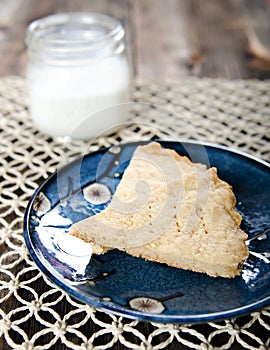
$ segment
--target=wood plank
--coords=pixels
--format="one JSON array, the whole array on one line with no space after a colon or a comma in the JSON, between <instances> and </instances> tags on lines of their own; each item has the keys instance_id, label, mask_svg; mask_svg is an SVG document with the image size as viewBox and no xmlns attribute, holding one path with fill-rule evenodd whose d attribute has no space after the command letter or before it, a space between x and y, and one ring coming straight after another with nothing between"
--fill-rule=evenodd
<instances>
[{"instance_id":1,"label":"wood plank","mask_svg":"<svg viewBox=\"0 0 270 350\"><path fill-rule=\"evenodd\" d=\"M251 59L248 53L249 46L246 29L246 25L247 21L257 28L261 26L261 18L255 10L262 6L261 1L257 2L252 0L249 0L251 6L247 12L249 5L246 1L229 0L223 1L209 0L205 1L189 0L188 5L187 16L191 19L190 22L194 24L190 31L189 41L192 45L193 51L203 58L201 68L197 73L198 76L229 78L229 79L246 78L262 78L266 79L270 77L270 70L253 67L251 63ZM270 24L268 15L267 31L270 32Z\"/></svg>"},{"instance_id":2,"label":"wood plank","mask_svg":"<svg viewBox=\"0 0 270 350\"><path fill-rule=\"evenodd\" d=\"M245 33L247 40L248 51L251 57L249 61L251 68L257 71L258 73L257 77L260 78L260 74L266 75L264 72L266 71L270 72L270 20L269 22L270 14L270 1L268 0L257 1L251 0L246 0L245 3L241 2L237 2L238 9L242 14L242 28ZM267 76L270 77L270 74Z\"/></svg>"},{"instance_id":3,"label":"wood plank","mask_svg":"<svg viewBox=\"0 0 270 350\"><path fill-rule=\"evenodd\" d=\"M203 1L189 0L188 16L192 18L193 28L193 33L190 29L191 34L190 39L192 43L193 51L199 54L203 57L203 63L201 69L198 73L199 76L234 78L246 77L246 67L243 66L244 57L245 37L241 31L229 28L228 23L235 19L236 15L234 7L231 1Z\"/></svg>"},{"instance_id":4,"label":"wood plank","mask_svg":"<svg viewBox=\"0 0 270 350\"><path fill-rule=\"evenodd\" d=\"M163 79L168 78L177 79L187 75L195 75L201 77L217 77L233 79L242 78L270 78L270 72L266 65L259 67L252 66L248 51L248 40L243 24L246 19L246 11L242 11L246 3L233 0L222 1L210 0L199 1L195 0L169 0L165 2L152 0L146 2L137 0L135 8L136 13L135 20L136 46L135 57L138 76L147 79ZM260 16L253 19L257 27L260 22ZM257 8L260 6L253 1L253 5ZM265 29L270 30L270 22ZM254 16L254 10L249 14Z\"/></svg>"},{"instance_id":5,"label":"wood plank","mask_svg":"<svg viewBox=\"0 0 270 350\"><path fill-rule=\"evenodd\" d=\"M24 40L26 27L32 20L56 12L79 11L89 11L105 13L113 16L121 20L125 27L127 35L127 50L135 75L144 79L179 79L188 75L195 75L200 77L247 78L257 78L261 79L270 78L270 64L267 59L260 57L262 53L247 34L244 23L248 17L252 17L253 28L257 38L264 44L269 38L270 25L269 18L269 0L262 0L258 2L253 0L242 1L234 0L221 1L213 0L113 0L48 0L44 1L28 0L0 0L0 76L16 74L24 76L27 58Z\"/></svg>"},{"instance_id":6,"label":"wood plank","mask_svg":"<svg viewBox=\"0 0 270 350\"><path fill-rule=\"evenodd\" d=\"M157 1L153 0L145 1L136 0L134 8L134 31L136 34L136 57L137 77L145 79L163 79L166 77L175 79L187 75L188 71L185 63L190 55L190 51L189 44L186 39L185 27L185 13L186 1L171 0L163 1Z\"/></svg>"}]
</instances>

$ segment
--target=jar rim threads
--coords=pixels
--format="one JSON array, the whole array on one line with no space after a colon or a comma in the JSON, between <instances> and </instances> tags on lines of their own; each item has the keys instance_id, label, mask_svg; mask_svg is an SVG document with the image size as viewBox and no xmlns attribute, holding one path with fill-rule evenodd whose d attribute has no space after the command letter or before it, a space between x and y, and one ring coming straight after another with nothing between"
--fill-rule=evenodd
<instances>
[{"instance_id":1,"label":"jar rim threads","mask_svg":"<svg viewBox=\"0 0 270 350\"><path fill-rule=\"evenodd\" d=\"M26 42L29 52L32 57L38 56L51 61L54 60L65 59L80 60L92 58L96 58L109 56L113 54L120 54L124 49L124 42L123 40L125 33L123 26L119 21L107 15L96 13L71 12L69 13L63 13L55 14L33 21L29 26L26 33Z\"/></svg>"}]
</instances>

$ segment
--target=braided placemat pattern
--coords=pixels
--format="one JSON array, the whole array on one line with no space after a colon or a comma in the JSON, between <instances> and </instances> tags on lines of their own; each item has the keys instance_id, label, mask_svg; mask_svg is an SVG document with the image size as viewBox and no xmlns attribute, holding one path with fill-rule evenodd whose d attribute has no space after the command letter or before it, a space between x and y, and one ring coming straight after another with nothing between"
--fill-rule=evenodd
<instances>
[{"instance_id":1,"label":"braided placemat pattern","mask_svg":"<svg viewBox=\"0 0 270 350\"><path fill-rule=\"evenodd\" d=\"M51 283L37 268L29 256L24 241L22 228L24 212L29 198L38 185L63 163L86 151L91 151L123 141L150 139L156 137L166 139L195 139L224 145L244 151L269 161L270 157L269 135L270 125L269 93L270 89L270 81L234 81L203 79L186 79L181 82L147 83L140 81L135 82L133 91L132 122L113 134L93 140L90 145L82 141L75 141L65 144L53 140L37 131L33 126L28 114L28 103L23 79L16 77L0 78L0 159L1 163L0 240L0 349L30 350L35 349L146 349L270 349L270 307L246 316L214 323L194 325L182 325L147 323L131 320L101 312L88 305L80 304Z\"/></svg>"}]
</instances>

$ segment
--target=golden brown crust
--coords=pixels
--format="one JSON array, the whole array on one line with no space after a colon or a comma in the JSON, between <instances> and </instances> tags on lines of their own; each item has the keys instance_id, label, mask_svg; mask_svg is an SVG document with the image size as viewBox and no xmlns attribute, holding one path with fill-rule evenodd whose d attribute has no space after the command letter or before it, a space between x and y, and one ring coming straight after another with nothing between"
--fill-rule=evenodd
<instances>
[{"instance_id":1,"label":"golden brown crust","mask_svg":"<svg viewBox=\"0 0 270 350\"><path fill-rule=\"evenodd\" d=\"M176 267L209 274L211 276L233 277L240 274L240 267L249 254L245 243L247 236L239 227L241 220L241 215L234 210L236 200L231 187L225 182L219 179L215 168L207 169L205 165L192 163L188 158L179 156L175 151L162 148L156 141L144 146L138 146L117 188L111 204L102 212L75 224L71 228L70 233L86 241L95 243L93 251L99 254L105 253L109 249L117 248L123 250L132 255Z\"/></svg>"}]
</instances>

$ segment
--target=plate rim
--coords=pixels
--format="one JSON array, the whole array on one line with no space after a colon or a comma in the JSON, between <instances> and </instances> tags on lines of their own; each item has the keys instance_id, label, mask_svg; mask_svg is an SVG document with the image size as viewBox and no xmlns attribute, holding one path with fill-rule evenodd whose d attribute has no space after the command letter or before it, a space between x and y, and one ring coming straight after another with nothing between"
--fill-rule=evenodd
<instances>
[{"instance_id":1,"label":"plate rim","mask_svg":"<svg viewBox=\"0 0 270 350\"><path fill-rule=\"evenodd\" d=\"M234 317L242 316L253 311L257 311L270 304L270 294L264 298L246 305L222 311L198 314L184 314L180 315L156 314L139 311L141 310L129 309L112 302L107 302L96 296L88 294L75 288L72 288L65 283L65 279L54 269L54 274L44 265L36 252L32 243L29 226L30 220L30 214L33 203L37 195L57 173L73 166L79 161L94 154L105 152L118 144L107 147L102 147L97 150L89 152L79 156L57 169L51 174L37 187L28 201L23 220L23 233L26 245L33 261L41 272L54 284L66 293L78 300L80 303L84 303L106 313L110 312L117 316L126 317L134 320L164 323L193 324L210 322L215 321L215 322ZM127 145L146 144L150 142L158 142L162 144L168 143L175 144L187 144L205 146L213 149L217 149L238 155L265 166L270 169L270 163L258 157L237 149L214 143L195 140L191 140L185 139L181 140L161 139L155 139L151 140L141 140L125 142L120 142L119 145Z\"/></svg>"}]
</instances>

